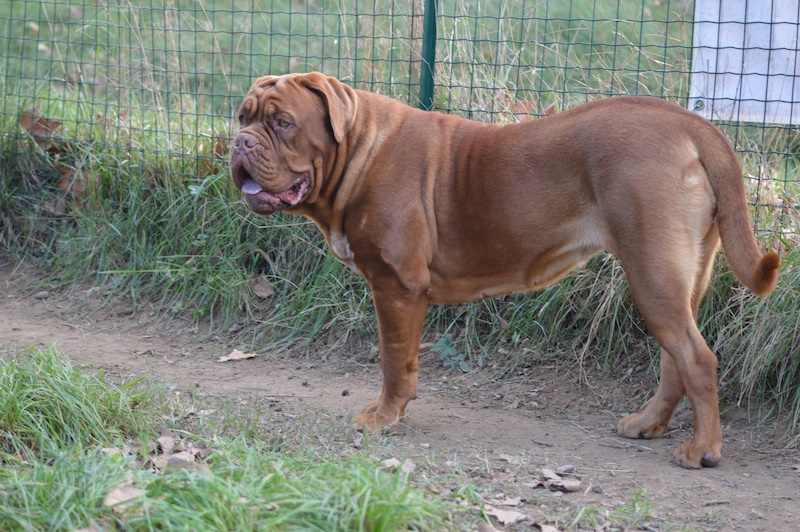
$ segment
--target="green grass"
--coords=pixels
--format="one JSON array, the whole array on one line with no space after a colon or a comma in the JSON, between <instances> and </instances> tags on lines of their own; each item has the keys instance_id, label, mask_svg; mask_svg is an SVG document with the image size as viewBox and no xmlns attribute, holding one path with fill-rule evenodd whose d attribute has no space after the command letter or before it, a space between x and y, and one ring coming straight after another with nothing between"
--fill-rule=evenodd
<instances>
[{"instance_id":1,"label":"green grass","mask_svg":"<svg viewBox=\"0 0 800 532\"><path fill-rule=\"evenodd\" d=\"M124 466L98 451L74 452L66 449L48 462L32 461L23 466L4 466L0 471L0 528L10 531L57 530L76 530L87 526L92 522L100 522L111 517L110 510L102 507L102 501L111 490L129 474Z\"/></svg>"},{"instance_id":2,"label":"green grass","mask_svg":"<svg viewBox=\"0 0 800 532\"><path fill-rule=\"evenodd\" d=\"M364 453L341 453L342 444L327 452L317 420L305 420L314 427L282 424L260 411L250 410L221 432L210 420L197 424L192 432L180 431L186 442L213 450L200 466L183 469L154 469L147 460L157 455L151 446L164 422L174 427L186 418L173 401L152 385L142 383L114 386L95 374L75 370L55 349L33 350L0 355L0 436L3 444L0 455L0 530L74 530L94 523L131 530L390 530L407 529L428 530L442 527L454 506L411 482L406 473L385 471ZM103 504L107 495L124 482L132 482L138 491L129 505L112 507ZM122 448L129 444L135 446L132 452L103 452L109 447ZM268 435L281 432L292 440L288 445Z\"/></svg>"},{"instance_id":3,"label":"green grass","mask_svg":"<svg viewBox=\"0 0 800 532\"><path fill-rule=\"evenodd\" d=\"M155 414L149 409L144 416L138 407L142 402L154 400L149 393L137 390L135 381L119 388L109 388L101 376L76 372L68 361L52 349L44 351L34 349L8 357L0 358L0 435L5 453L25 458L34 455L57 455L61 449L86 446L95 441L112 441L118 439L140 437L149 425L153 423Z\"/></svg>"},{"instance_id":4,"label":"green grass","mask_svg":"<svg viewBox=\"0 0 800 532\"><path fill-rule=\"evenodd\" d=\"M316 460L308 456L279 455L238 440L222 447L223 457L210 461L211 474L185 470L156 478L147 485L147 500L129 510L135 515L125 521L134 529L163 529L177 526L183 530L342 530L388 530L408 529L425 530L441 526L446 516L442 503L428 496L424 490L413 488L404 474L384 472L372 461L360 455L343 461L327 459Z\"/></svg>"}]
</instances>

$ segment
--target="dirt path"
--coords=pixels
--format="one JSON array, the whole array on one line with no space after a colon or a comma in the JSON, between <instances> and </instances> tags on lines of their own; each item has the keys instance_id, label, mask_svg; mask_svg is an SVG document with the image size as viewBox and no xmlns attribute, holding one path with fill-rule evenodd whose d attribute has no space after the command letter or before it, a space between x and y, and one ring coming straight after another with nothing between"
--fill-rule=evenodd
<instances>
[{"instance_id":1,"label":"dirt path","mask_svg":"<svg viewBox=\"0 0 800 532\"><path fill-rule=\"evenodd\" d=\"M531 523L570 505L612 510L629 507L639 491L645 490L658 519L652 529L745 530L800 530L800 457L796 451L782 450L769 443L771 434L757 432L740 410L728 409L725 415L725 457L718 468L695 471L682 470L670 461L674 448L689 437L691 417L687 412L676 415L675 426L664 439L635 441L618 438L612 429L621 412L617 386L578 387L569 375L540 381L494 382L486 375L457 376L443 371L432 355L422 360L420 398L409 406L406 426L389 438L391 447L419 464L434 463L468 473L476 486L495 489L496 503L510 503L509 509L529 516L533 519L510 529L530 529ZM126 378L146 375L195 393L231 396L245 395L276 399L288 412L323 409L345 420L380 393L380 377L377 364L322 363L313 359L313 353L305 357L272 357L263 352L253 359L224 363L215 360L232 349L222 341L200 341L190 324L142 325L128 315L115 315L108 308L94 312L75 312L74 302L86 296L82 293L37 299L37 290L0 267L0 353L10 348L55 346L75 361L103 369L108 376ZM574 465L582 487L575 493L560 493L533 486L544 468L553 469L567 465Z\"/></svg>"}]
</instances>

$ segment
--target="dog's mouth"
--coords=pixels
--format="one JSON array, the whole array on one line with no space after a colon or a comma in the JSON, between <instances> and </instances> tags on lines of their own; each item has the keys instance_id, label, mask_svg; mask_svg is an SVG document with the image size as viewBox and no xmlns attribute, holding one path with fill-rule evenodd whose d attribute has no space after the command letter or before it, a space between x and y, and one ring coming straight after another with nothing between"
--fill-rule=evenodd
<instances>
[{"instance_id":1,"label":"dog's mouth","mask_svg":"<svg viewBox=\"0 0 800 532\"><path fill-rule=\"evenodd\" d=\"M279 192L269 192L263 189L250 175L243 167L237 181L241 184L240 188L245 195L245 199L250 206L258 206L260 211L266 208L273 210L281 210L293 207L300 203L305 197L309 188L309 178L307 174L303 176L288 188Z\"/></svg>"}]
</instances>

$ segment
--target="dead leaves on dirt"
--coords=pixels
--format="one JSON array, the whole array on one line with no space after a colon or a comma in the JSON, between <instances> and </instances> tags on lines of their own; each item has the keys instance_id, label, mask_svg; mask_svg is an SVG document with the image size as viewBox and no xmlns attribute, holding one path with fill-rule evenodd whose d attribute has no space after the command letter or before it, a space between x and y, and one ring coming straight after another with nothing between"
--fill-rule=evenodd
<instances>
[{"instance_id":1,"label":"dead leaves on dirt","mask_svg":"<svg viewBox=\"0 0 800 532\"><path fill-rule=\"evenodd\" d=\"M168 429L163 428L160 436L155 442L154 453L149 456L146 465L149 465L148 469L163 471L167 469L184 469L194 467L203 470L207 470L203 463L205 459L211 456L213 452L210 448L203 446L196 446L190 441L180 438Z\"/></svg>"},{"instance_id":2,"label":"dead leaves on dirt","mask_svg":"<svg viewBox=\"0 0 800 532\"><path fill-rule=\"evenodd\" d=\"M494 476L503 471L508 472L512 470L515 477L519 481L519 485L525 488L535 490L541 489L550 491L555 496L564 496L584 490L584 484L575 466L567 464L554 469L543 468L533 473L529 479L522 478L520 467L524 465L522 457L498 452L490 463L498 464L492 466ZM491 498L483 501L483 512L504 527L525 523L539 530L557 532L559 528L546 524L538 523L529 515L525 513L525 504L527 500L523 493L508 494L501 492L496 492ZM488 527L483 530L489 531L493 529Z\"/></svg>"},{"instance_id":3,"label":"dead leaves on dirt","mask_svg":"<svg viewBox=\"0 0 800 532\"><path fill-rule=\"evenodd\" d=\"M184 469L192 467L202 470L208 470L203 462L214 454L214 450L204 444L200 445L182 437L164 426L161 431L160 436L150 444L143 455L138 448L126 446L122 449L116 448L102 449L105 453L111 456L118 456L124 459L134 458L129 465L133 469L149 470L154 473L160 473L170 469Z\"/></svg>"},{"instance_id":4,"label":"dead leaves on dirt","mask_svg":"<svg viewBox=\"0 0 800 532\"><path fill-rule=\"evenodd\" d=\"M151 442L146 450L125 444L122 448L116 447L105 448L101 451L114 459L124 462L130 470L146 471L156 475L172 470L192 468L202 474L211 473L205 461L215 454L214 450L205 444L197 444L164 427L158 438ZM147 492L139 487L130 475L111 489L103 499L103 506L111 509L117 517L141 513L141 506L137 503L143 499ZM102 526L93 523L90 527L79 531L105 530Z\"/></svg>"},{"instance_id":5,"label":"dead leaves on dirt","mask_svg":"<svg viewBox=\"0 0 800 532\"><path fill-rule=\"evenodd\" d=\"M504 527L525 523L537 529L548 532L558 532L558 528L545 524L536 523L530 516L523 511L526 500L522 495L507 495L501 492L495 492L492 498L483 500L481 504L475 507ZM570 491L577 491L581 485L581 480L577 478L566 478L549 469L542 469L541 474L536 476L530 482L522 483L523 486L533 488L546 488L552 491L558 491L566 486L571 486ZM378 461L378 467L391 473L399 472L408 476L414 475L417 469L416 464L410 460L393 457ZM522 466L522 458L515 456L501 453L496 456L496 461L504 462L510 465ZM479 532L493 532L497 530L490 524L484 523L479 526ZM576 475L575 466L562 466L558 471L570 471L566 475ZM434 485L429 485L428 489L440 496L444 496L443 492ZM466 506L469 502L457 496L456 501ZM360 449L360 441L355 446ZM499 469L505 469L505 465L501 465Z\"/></svg>"},{"instance_id":6,"label":"dead leaves on dirt","mask_svg":"<svg viewBox=\"0 0 800 532\"><path fill-rule=\"evenodd\" d=\"M215 454L214 450L205 444L197 444L164 427L158 438L151 442L146 450L126 445L122 447L102 448L103 452L111 457L124 461L130 470L148 471L155 475L161 474L169 470L186 469L191 468L203 473L209 473L210 470L204 461ZM121 517L131 512L138 512L139 507L136 503L145 496L146 491L137 486L135 481L130 477L121 481L104 496L103 506L110 507L115 514Z\"/></svg>"},{"instance_id":7,"label":"dead leaves on dirt","mask_svg":"<svg viewBox=\"0 0 800 532\"><path fill-rule=\"evenodd\" d=\"M575 465L565 464L554 469L542 468L527 474L530 478L525 478L527 468L523 457L497 452L492 459L486 460L484 464L470 475L496 479L502 475L507 474L514 477L514 483L520 487L521 492L509 494L499 491L493 492L491 497L480 500L463 499L458 490L453 490L452 494L458 504L465 506L471 506L491 518L493 522L503 527L514 528L516 524L547 532L558 532L559 528L545 523L539 523L526 513L526 504L531 501L538 506L543 495L532 495L529 490L547 490L555 497L569 497L569 494L584 491L584 483ZM411 476L416 475L416 465L409 460L394 457L378 461L378 467L389 472L399 472ZM447 489L442 489L433 484L428 484L428 490L442 497L447 497ZM497 530L492 524L484 523L478 528L479 532L493 532ZM446 467L460 468L459 461L446 461ZM584 492L597 492L597 485L591 484ZM357 437L354 447L361 448L361 440Z\"/></svg>"}]
</instances>

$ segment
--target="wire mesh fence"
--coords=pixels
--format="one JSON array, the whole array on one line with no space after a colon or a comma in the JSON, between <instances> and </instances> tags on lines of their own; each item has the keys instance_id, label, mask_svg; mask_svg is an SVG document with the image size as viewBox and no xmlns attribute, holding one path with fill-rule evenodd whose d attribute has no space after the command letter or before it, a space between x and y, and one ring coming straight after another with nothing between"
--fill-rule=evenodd
<instances>
[{"instance_id":1,"label":"wire mesh fence","mask_svg":"<svg viewBox=\"0 0 800 532\"><path fill-rule=\"evenodd\" d=\"M619 94L651 94L689 106L696 4L689 0L493 0L481 2L440 1L288 0L114 0L102 2L69 0L0 0L0 84L4 93L0 117L6 151L16 151L12 161L32 184L52 192L48 210L59 215L69 203L91 195L90 185L121 166L140 173L143 181L164 180L187 188L225 169L224 161L236 107L256 76L318 70L358 87L388 95L418 106L424 11L436 6L436 28L433 108L481 121L502 123L530 119L592 99ZM792 243L797 237L797 123L772 124L763 122L718 121L741 154L758 230L771 234L775 243Z\"/></svg>"}]
</instances>

